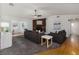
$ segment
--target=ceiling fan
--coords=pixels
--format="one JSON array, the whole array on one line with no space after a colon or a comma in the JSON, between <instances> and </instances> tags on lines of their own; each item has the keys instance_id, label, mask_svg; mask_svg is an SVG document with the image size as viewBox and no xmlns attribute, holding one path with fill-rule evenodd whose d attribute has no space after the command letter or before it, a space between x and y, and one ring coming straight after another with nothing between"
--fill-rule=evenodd
<instances>
[{"instance_id":1,"label":"ceiling fan","mask_svg":"<svg viewBox=\"0 0 79 59\"><path fill-rule=\"evenodd\" d=\"M37 14L37 10L36 9L34 10L35 14L34 16L39 17L43 16L41 14Z\"/></svg>"}]
</instances>

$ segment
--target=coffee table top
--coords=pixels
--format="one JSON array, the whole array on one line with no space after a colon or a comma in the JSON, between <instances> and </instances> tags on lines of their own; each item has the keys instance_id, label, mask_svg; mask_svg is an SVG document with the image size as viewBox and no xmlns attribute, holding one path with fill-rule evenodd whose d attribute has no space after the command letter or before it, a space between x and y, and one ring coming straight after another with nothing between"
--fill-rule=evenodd
<instances>
[{"instance_id":1,"label":"coffee table top","mask_svg":"<svg viewBox=\"0 0 79 59\"><path fill-rule=\"evenodd\" d=\"M44 35L40 37L42 38L49 39L54 38L52 36L48 35Z\"/></svg>"}]
</instances>

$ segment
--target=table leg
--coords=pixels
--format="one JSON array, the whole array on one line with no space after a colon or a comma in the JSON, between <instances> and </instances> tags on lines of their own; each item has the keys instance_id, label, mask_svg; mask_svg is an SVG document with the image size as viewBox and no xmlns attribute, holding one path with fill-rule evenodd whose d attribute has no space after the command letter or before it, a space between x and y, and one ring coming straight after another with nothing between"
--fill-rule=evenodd
<instances>
[{"instance_id":1,"label":"table leg","mask_svg":"<svg viewBox=\"0 0 79 59\"><path fill-rule=\"evenodd\" d=\"M47 43L45 42L47 41L43 42L43 40L45 39L41 38L41 46Z\"/></svg>"},{"instance_id":2,"label":"table leg","mask_svg":"<svg viewBox=\"0 0 79 59\"><path fill-rule=\"evenodd\" d=\"M52 45L52 38L51 40L51 47Z\"/></svg>"},{"instance_id":3,"label":"table leg","mask_svg":"<svg viewBox=\"0 0 79 59\"><path fill-rule=\"evenodd\" d=\"M43 45L43 39L41 37L41 45Z\"/></svg>"},{"instance_id":4,"label":"table leg","mask_svg":"<svg viewBox=\"0 0 79 59\"><path fill-rule=\"evenodd\" d=\"M50 44L48 39L47 41L47 47L48 49L51 45L52 47L52 39L49 40L51 40Z\"/></svg>"},{"instance_id":5,"label":"table leg","mask_svg":"<svg viewBox=\"0 0 79 59\"><path fill-rule=\"evenodd\" d=\"M49 48L49 41L47 39L47 48Z\"/></svg>"}]
</instances>

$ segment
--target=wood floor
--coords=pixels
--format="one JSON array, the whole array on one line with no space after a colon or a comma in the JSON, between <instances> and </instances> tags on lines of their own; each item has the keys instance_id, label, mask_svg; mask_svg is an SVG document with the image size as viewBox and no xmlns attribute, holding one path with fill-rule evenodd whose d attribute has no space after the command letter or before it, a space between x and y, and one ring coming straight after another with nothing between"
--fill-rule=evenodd
<instances>
[{"instance_id":1,"label":"wood floor","mask_svg":"<svg viewBox=\"0 0 79 59\"><path fill-rule=\"evenodd\" d=\"M63 43L60 48L54 49L49 50L38 53L36 54L41 55L79 55L79 36L73 35Z\"/></svg>"}]
</instances>

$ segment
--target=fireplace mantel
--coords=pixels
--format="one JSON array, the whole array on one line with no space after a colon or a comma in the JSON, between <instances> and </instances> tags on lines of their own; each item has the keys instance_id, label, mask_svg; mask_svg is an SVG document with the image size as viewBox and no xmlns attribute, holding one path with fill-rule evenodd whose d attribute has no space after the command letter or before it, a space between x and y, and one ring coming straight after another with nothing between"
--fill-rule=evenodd
<instances>
[{"instance_id":1,"label":"fireplace mantel","mask_svg":"<svg viewBox=\"0 0 79 59\"><path fill-rule=\"evenodd\" d=\"M44 19L37 19L33 20L33 31L39 30L45 32L46 30L46 18L42 18Z\"/></svg>"}]
</instances>

